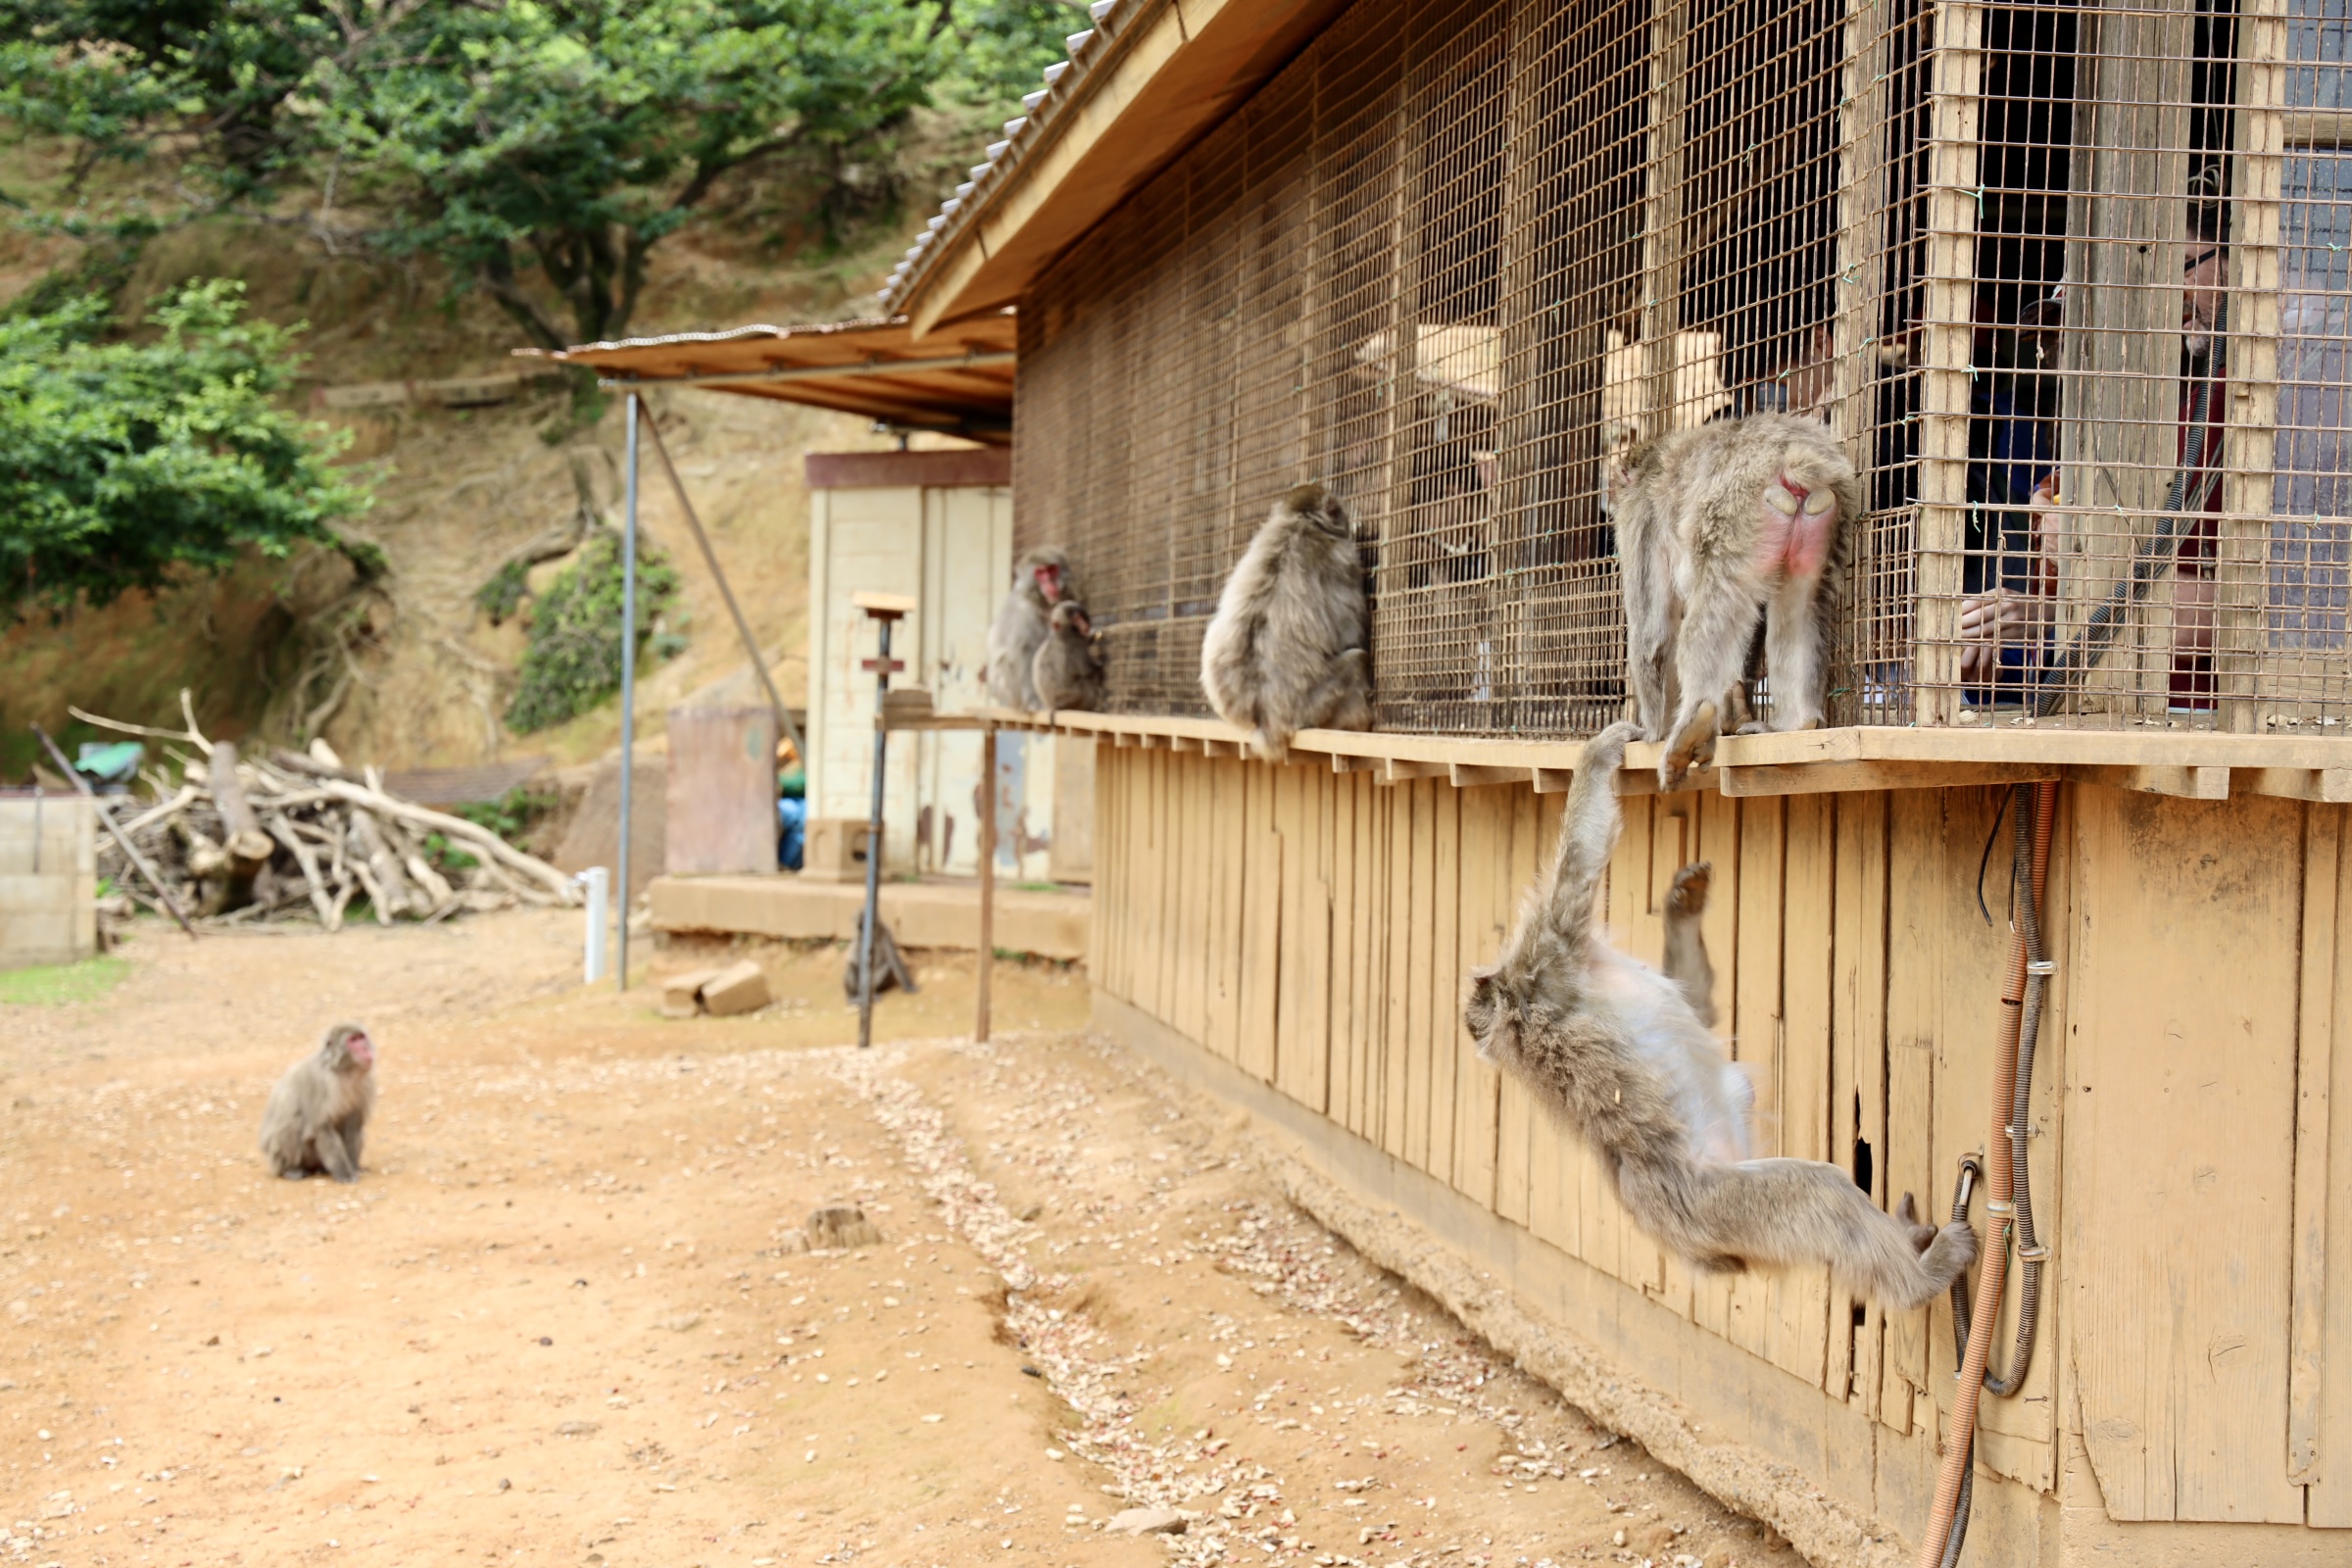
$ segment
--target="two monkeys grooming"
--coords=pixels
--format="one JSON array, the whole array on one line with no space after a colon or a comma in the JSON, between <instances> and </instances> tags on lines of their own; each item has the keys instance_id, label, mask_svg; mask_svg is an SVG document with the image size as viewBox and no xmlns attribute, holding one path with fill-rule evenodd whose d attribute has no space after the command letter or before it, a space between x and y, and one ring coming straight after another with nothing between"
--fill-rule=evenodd
<instances>
[{"instance_id":1,"label":"two monkeys grooming","mask_svg":"<svg viewBox=\"0 0 2352 1568\"><path fill-rule=\"evenodd\" d=\"M1588 744L1574 777L1552 867L1529 899L1496 963L1475 972L1463 1018L1483 1059L1517 1078L1612 1166L1621 1201L1645 1232L1701 1269L1824 1262L1849 1289L1891 1307L1918 1307L1941 1293L1974 1261L1978 1242L1967 1224L1921 1225L1908 1194L1890 1216L1834 1163L1749 1156L1750 1087L1712 1037L1711 972L1699 927L1710 868L1684 866L1667 901L1664 970L1611 948L1596 923L1596 892L1623 824L1614 787L1630 740L1664 742L1657 782L1670 791L1710 759L1725 715L1736 713L1746 653L1761 619L1773 729L1812 728L1824 722L1827 626L1842 590L1863 497L1852 466L1822 423L1788 414L1760 414L1670 433L1632 453L1617 516L1635 721L1614 724ZM1369 620L1351 529L1336 497L1305 485L1283 498L1233 573L1203 642L1202 684L1219 715L1248 732L1256 755L1278 760L1299 728L1370 726Z\"/></svg>"}]
</instances>

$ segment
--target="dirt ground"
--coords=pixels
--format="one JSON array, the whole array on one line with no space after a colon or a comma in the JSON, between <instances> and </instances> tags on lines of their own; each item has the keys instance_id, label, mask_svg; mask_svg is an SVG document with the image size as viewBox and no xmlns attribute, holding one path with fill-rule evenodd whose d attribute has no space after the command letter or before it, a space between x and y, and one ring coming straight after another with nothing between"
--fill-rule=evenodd
<instances>
[{"instance_id":1,"label":"dirt ground","mask_svg":"<svg viewBox=\"0 0 2352 1568\"><path fill-rule=\"evenodd\" d=\"M923 995L884 1002L878 1049L858 1054L833 952L767 952L782 1003L743 1019L662 1020L652 994L577 986L577 915L519 911L445 927L184 939L142 925L122 983L99 1000L0 1010L0 1563L968 1564L973 1563L1795 1564L1794 1554L1506 1366L1449 1317L1280 1200L1228 1115L1188 1098L1115 1044L1086 1034L1082 973L999 966L996 1045L969 1045L970 959L918 955ZM356 1186L268 1178L252 1144L269 1084L330 1021L362 1019L379 1041L382 1098ZM849 1253L801 1250L800 1225L823 1201L858 1202L885 1239ZM1107 1528L1116 1513L1169 1507L1181 1529L1139 1537Z\"/></svg>"}]
</instances>

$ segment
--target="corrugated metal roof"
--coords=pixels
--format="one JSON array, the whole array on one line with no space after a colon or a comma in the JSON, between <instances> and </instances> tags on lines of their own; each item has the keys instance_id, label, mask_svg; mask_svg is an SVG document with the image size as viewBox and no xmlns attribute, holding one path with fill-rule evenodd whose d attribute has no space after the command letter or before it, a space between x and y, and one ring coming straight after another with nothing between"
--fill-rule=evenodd
<instances>
[{"instance_id":1,"label":"corrugated metal roof","mask_svg":"<svg viewBox=\"0 0 2352 1568\"><path fill-rule=\"evenodd\" d=\"M905 317L779 326L756 323L718 331L686 332L581 345L542 356L556 362L592 368L613 384L691 385L818 407L994 443L1009 440L1017 323L1008 310L980 316L914 343Z\"/></svg>"}]
</instances>

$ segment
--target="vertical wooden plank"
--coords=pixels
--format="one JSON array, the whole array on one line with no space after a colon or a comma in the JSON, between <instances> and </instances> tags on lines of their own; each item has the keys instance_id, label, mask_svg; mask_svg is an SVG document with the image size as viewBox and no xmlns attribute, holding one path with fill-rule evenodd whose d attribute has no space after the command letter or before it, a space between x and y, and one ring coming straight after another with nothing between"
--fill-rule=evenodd
<instances>
[{"instance_id":1,"label":"vertical wooden plank","mask_svg":"<svg viewBox=\"0 0 2352 1568\"><path fill-rule=\"evenodd\" d=\"M1237 1064L1261 1079L1272 1080L1275 1063L1281 930L1281 894L1285 846L1274 821L1274 765L1252 761L1245 764L1246 833L1250 851L1245 861L1243 906L1242 999Z\"/></svg>"},{"instance_id":2,"label":"vertical wooden plank","mask_svg":"<svg viewBox=\"0 0 2352 1568\"><path fill-rule=\"evenodd\" d=\"M1517 1078L1504 1078L1497 1084L1495 1207L1505 1218L1533 1229L1531 1182L1532 1140L1537 1134L1537 1109ZM1531 789L1517 788L1510 792L1495 905L1497 933L1490 955L1479 961L1490 962L1514 925L1536 873L1537 798Z\"/></svg>"},{"instance_id":3,"label":"vertical wooden plank","mask_svg":"<svg viewBox=\"0 0 2352 1568\"><path fill-rule=\"evenodd\" d=\"M1413 1064L1413 925L1422 915L1413 879L1413 789L1410 784L1381 790L1381 811L1388 819L1388 1031L1381 1045L1381 1149L1410 1162L1411 1068Z\"/></svg>"},{"instance_id":4,"label":"vertical wooden plank","mask_svg":"<svg viewBox=\"0 0 2352 1568\"><path fill-rule=\"evenodd\" d=\"M1831 1000L1835 869L1834 802L1827 796L1794 796L1788 801L1785 910L1781 1126L1783 1154L1836 1161L1831 1147L1832 1026ZM1775 1306L1771 1358L1787 1371L1827 1389L1830 1284L1825 1266L1777 1270L1772 1278ZM1842 1385L1829 1391L1842 1397Z\"/></svg>"},{"instance_id":5,"label":"vertical wooden plank","mask_svg":"<svg viewBox=\"0 0 2352 1568\"><path fill-rule=\"evenodd\" d=\"M1278 763L1271 766L1273 828L1283 847L1277 897L1280 905L1275 1029L1274 1084L1286 1094L1298 1099L1301 1060L1314 1050L1312 1043L1298 1038L1307 1010L1302 993L1307 967L1304 950L1304 883L1312 868L1306 852L1303 816L1303 767Z\"/></svg>"},{"instance_id":6,"label":"vertical wooden plank","mask_svg":"<svg viewBox=\"0 0 2352 1568\"><path fill-rule=\"evenodd\" d=\"M1782 996L1787 799L1746 799L1737 801L1737 960L1732 1010L1734 1054L1754 1088L1753 1149L1759 1156L1781 1153L1779 1068L1783 1026ZM1754 1354L1769 1356L1774 1317L1771 1276L1752 1271L1733 1278L1727 1298L1726 1337Z\"/></svg>"},{"instance_id":7,"label":"vertical wooden plank","mask_svg":"<svg viewBox=\"0 0 2352 1568\"><path fill-rule=\"evenodd\" d=\"M1138 804L1143 847L1139 857L1138 940L1135 946L1136 970L1134 1003L1153 1018L1159 1015L1160 955L1164 938L1165 823L1163 814L1165 752L1150 751L1139 754L1140 797Z\"/></svg>"},{"instance_id":8,"label":"vertical wooden plank","mask_svg":"<svg viewBox=\"0 0 2352 1568\"><path fill-rule=\"evenodd\" d=\"M2215 664L2224 727L2246 733L2284 705L2271 693L2259 710L2252 697L2264 661L2264 602L2270 582L2280 340L2282 334L2283 217L2289 0L2242 0L2237 9L2236 114L2231 118L2235 167L2230 174L2228 376L2216 569ZM2294 705L2315 715L2317 706Z\"/></svg>"},{"instance_id":9,"label":"vertical wooden plank","mask_svg":"<svg viewBox=\"0 0 2352 1568\"><path fill-rule=\"evenodd\" d=\"M1838 796L1837 956L1838 1055L1846 1089L1839 1102L1851 1125L1847 1168L1860 1182L1865 1152L1869 1163L1867 1190L1882 1209L1892 1206L1885 1159L1887 1146L1886 1005L1887 992L1888 794L1876 792ZM1870 1415L1879 1410L1883 1340L1887 1315L1880 1304L1868 1303L1854 1329L1849 1398Z\"/></svg>"},{"instance_id":10,"label":"vertical wooden plank","mask_svg":"<svg viewBox=\"0 0 2352 1568\"><path fill-rule=\"evenodd\" d=\"M1924 724L1952 724L1960 710L1958 622L1966 522L1969 412L1974 391L1973 332L1978 205L1981 198L1978 138L1982 117L1984 6L1965 0L1944 0L1933 13L1934 46L1929 60L1926 321L1919 428L1918 613L1914 721Z\"/></svg>"},{"instance_id":11,"label":"vertical wooden plank","mask_svg":"<svg viewBox=\"0 0 2352 1568\"><path fill-rule=\"evenodd\" d=\"M2300 986L2297 1029L2292 1237L2287 1470L2289 1481L2307 1485L2321 1475L2325 1393L2328 1381L2327 1315L2330 1161L2329 1135L2335 1045L2336 969L2341 807L2313 805L2306 808ZM2352 1433L2338 1429L2337 1446L2352 1446ZM2339 1447L2334 1473L2345 1474ZM2337 1359L2352 1358L2352 1346L2346 1346Z\"/></svg>"},{"instance_id":12,"label":"vertical wooden plank","mask_svg":"<svg viewBox=\"0 0 2352 1568\"><path fill-rule=\"evenodd\" d=\"M1890 827L1886 1026L1888 1114L1884 1156L1887 1192L1915 1194L1925 1216L1939 1222L1946 1212L1933 1140L1933 1065L1941 1019L1945 947L1942 924L1950 884L1945 853L1944 791L1895 791L1889 798ZM1888 1321L1884 1348L1880 1419L1898 1432L1909 1432L1917 1396L1930 1392L1930 1329L1935 1320L1933 1312L1894 1313ZM2048 1071L2057 1076L2056 1053Z\"/></svg>"},{"instance_id":13,"label":"vertical wooden plank","mask_svg":"<svg viewBox=\"0 0 2352 1568\"><path fill-rule=\"evenodd\" d=\"M1333 852L1331 796L1334 777L1327 767L1301 766L1294 770L1300 774L1302 854L1305 863L1301 876L1299 952L1305 968L1297 991L1301 1006L1298 1045L1301 1051L1293 1092L1302 1103L1321 1114L1327 1109L1332 1047Z\"/></svg>"},{"instance_id":14,"label":"vertical wooden plank","mask_svg":"<svg viewBox=\"0 0 2352 1568\"><path fill-rule=\"evenodd\" d=\"M1457 1045L1463 1037L1459 1001L1459 936L1461 882L1460 791L1445 780L1432 780L1428 788L1431 810L1432 889L1428 990L1429 1069L1428 1088L1428 1156L1423 1168L1442 1182L1451 1183L1456 1123Z\"/></svg>"},{"instance_id":15,"label":"vertical wooden plank","mask_svg":"<svg viewBox=\"0 0 2352 1568\"><path fill-rule=\"evenodd\" d=\"M2087 920L2078 927L2075 1089L2065 1122L2064 1202L2071 1361L2084 1443L2110 1518L2302 1522L2304 1494L2287 1480L2288 1342L2294 1165L2297 932L2304 873L2299 803L2256 797L2210 804L2079 785L2074 792Z\"/></svg>"},{"instance_id":16,"label":"vertical wooden plank","mask_svg":"<svg viewBox=\"0 0 2352 1568\"><path fill-rule=\"evenodd\" d=\"M1740 910L1739 800L1707 792L1691 796L1695 808L1690 839L1679 847L1685 863L1698 859L1710 863L1710 898L1700 925L1714 972L1715 1033L1727 1057L1737 1059L1735 1029L1737 976L1740 960L1738 918ZM1731 1338L1735 1301L1743 1274L1697 1275L1692 1282L1690 1312L1694 1321L1722 1337Z\"/></svg>"},{"instance_id":17,"label":"vertical wooden plank","mask_svg":"<svg viewBox=\"0 0 2352 1568\"><path fill-rule=\"evenodd\" d=\"M1587 1205L1582 1187L1584 1172L1582 1146L1544 1106L1531 1104L1531 1141L1529 1157L1530 1228L1539 1236L1581 1259L1590 1254L1583 1223ZM1528 879L1531 888L1547 875L1556 857L1557 840L1565 804L1563 796L1549 795L1536 800L1535 866Z\"/></svg>"},{"instance_id":18,"label":"vertical wooden plank","mask_svg":"<svg viewBox=\"0 0 2352 1568\"><path fill-rule=\"evenodd\" d=\"M1200 760L1195 756L1163 752L1162 819L1166 826L1161 857L1163 906L1161 943L1157 957L1160 970L1158 1017L1181 1033L1185 1008L1183 967L1185 929L1197 912L1185 905L1186 869L1195 855L1194 827L1187 802L1190 765Z\"/></svg>"},{"instance_id":19,"label":"vertical wooden plank","mask_svg":"<svg viewBox=\"0 0 2352 1568\"><path fill-rule=\"evenodd\" d=\"M1205 888L1208 836L1207 804L1208 759L1195 755L1179 755L1173 758L1177 815L1182 827L1172 872L1175 895L1172 906L1174 958L1170 988L1173 1027L1187 1038L1199 1042L1205 1036L1207 941Z\"/></svg>"},{"instance_id":20,"label":"vertical wooden plank","mask_svg":"<svg viewBox=\"0 0 2352 1568\"><path fill-rule=\"evenodd\" d=\"M1429 1011L1435 855L1431 781L1417 780L1396 786L1397 834L1404 855L1399 886L1406 896L1399 919L1403 944L1398 968L1402 984L1401 1079L1390 1095L1390 1107L1398 1116L1401 1143L1396 1152L1413 1167L1426 1170L1428 1155Z\"/></svg>"},{"instance_id":21,"label":"vertical wooden plank","mask_svg":"<svg viewBox=\"0 0 2352 1568\"><path fill-rule=\"evenodd\" d=\"M1459 792L1460 885L1456 985L1445 1021L1455 1043L1453 1161L1450 1176L1455 1188L1487 1207L1495 1207L1499 1075L1477 1056L1475 1044L1461 1021L1462 1001L1468 992L1470 972L1495 957L1501 943L1501 884L1507 871L1508 834L1515 788L1485 787Z\"/></svg>"},{"instance_id":22,"label":"vertical wooden plank","mask_svg":"<svg viewBox=\"0 0 2352 1568\"><path fill-rule=\"evenodd\" d=\"M1331 943L1328 987L1329 1030L1327 1102L1329 1116L1342 1126L1353 1129L1360 1022L1359 1000L1362 866L1358 853L1354 774L1330 776L1327 783L1331 905L1329 912Z\"/></svg>"},{"instance_id":23,"label":"vertical wooden plank","mask_svg":"<svg viewBox=\"0 0 2352 1568\"><path fill-rule=\"evenodd\" d=\"M2352 1051L2338 1044L2352 1037L2352 986L2342 982L2352 961L2352 922L2340 917L2352 893L2352 858L2341 854L2345 807L2311 807L2314 817L2324 812L2334 819L2338 871L2333 949L2334 953L2328 1112L2325 1133L2328 1177L2324 1244L2327 1265L2322 1342L2337 1351L2319 1370L2324 1379L2319 1422L2324 1441L2308 1492L2308 1522L2314 1527L2352 1529L2352 1197L2345 1192L2352 1173Z\"/></svg>"}]
</instances>

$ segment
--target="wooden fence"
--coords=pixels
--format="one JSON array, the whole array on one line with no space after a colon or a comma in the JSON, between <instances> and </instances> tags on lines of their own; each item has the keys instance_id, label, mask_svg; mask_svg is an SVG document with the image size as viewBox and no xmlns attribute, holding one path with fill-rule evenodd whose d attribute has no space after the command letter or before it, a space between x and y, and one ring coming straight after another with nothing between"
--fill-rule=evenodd
<instances>
[{"instance_id":1,"label":"wooden fence","mask_svg":"<svg viewBox=\"0 0 2352 1568\"><path fill-rule=\"evenodd\" d=\"M2352 1525L2352 1047L2337 1051L2343 807L2260 797L2216 803L2081 785L2066 790L2045 915L2054 978L2034 1087L2033 1189L2041 1237L2053 1247L2038 1352L2019 1397L1984 1400L1971 1561L2174 1561L2344 1562ZM1630 1225L1598 1161L1477 1057L1458 1017L1469 968L1492 958L1550 850L1563 799L1518 783L1460 789L1441 776L1387 783L1317 757L1285 767L1153 747L1101 747L1093 973L1101 1016L1212 1087L1256 1106L1311 1165L1416 1221L1559 1330L1686 1410L1699 1445L1737 1445L1825 1490L1862 1530L1915 1537L1923 1525L1953 1385L1950 1308L1892 1313L1853 1300L1817 1269L1697 1276ZM1933 1216L1948 1211L1958 1156L1985 1147L2006 924L2009 831L1994 824L2002 791L1975 787L1731 799L1711 792L1629 798L1605 906L1617 941L1654 960L1663 943L1658 904L1679 864L1714 862L1707 925L1721 1036L1756 1082L1758 1151L1836 1161L1888 1207L1906 1191Z\"/></svg>"}]
</instances>

